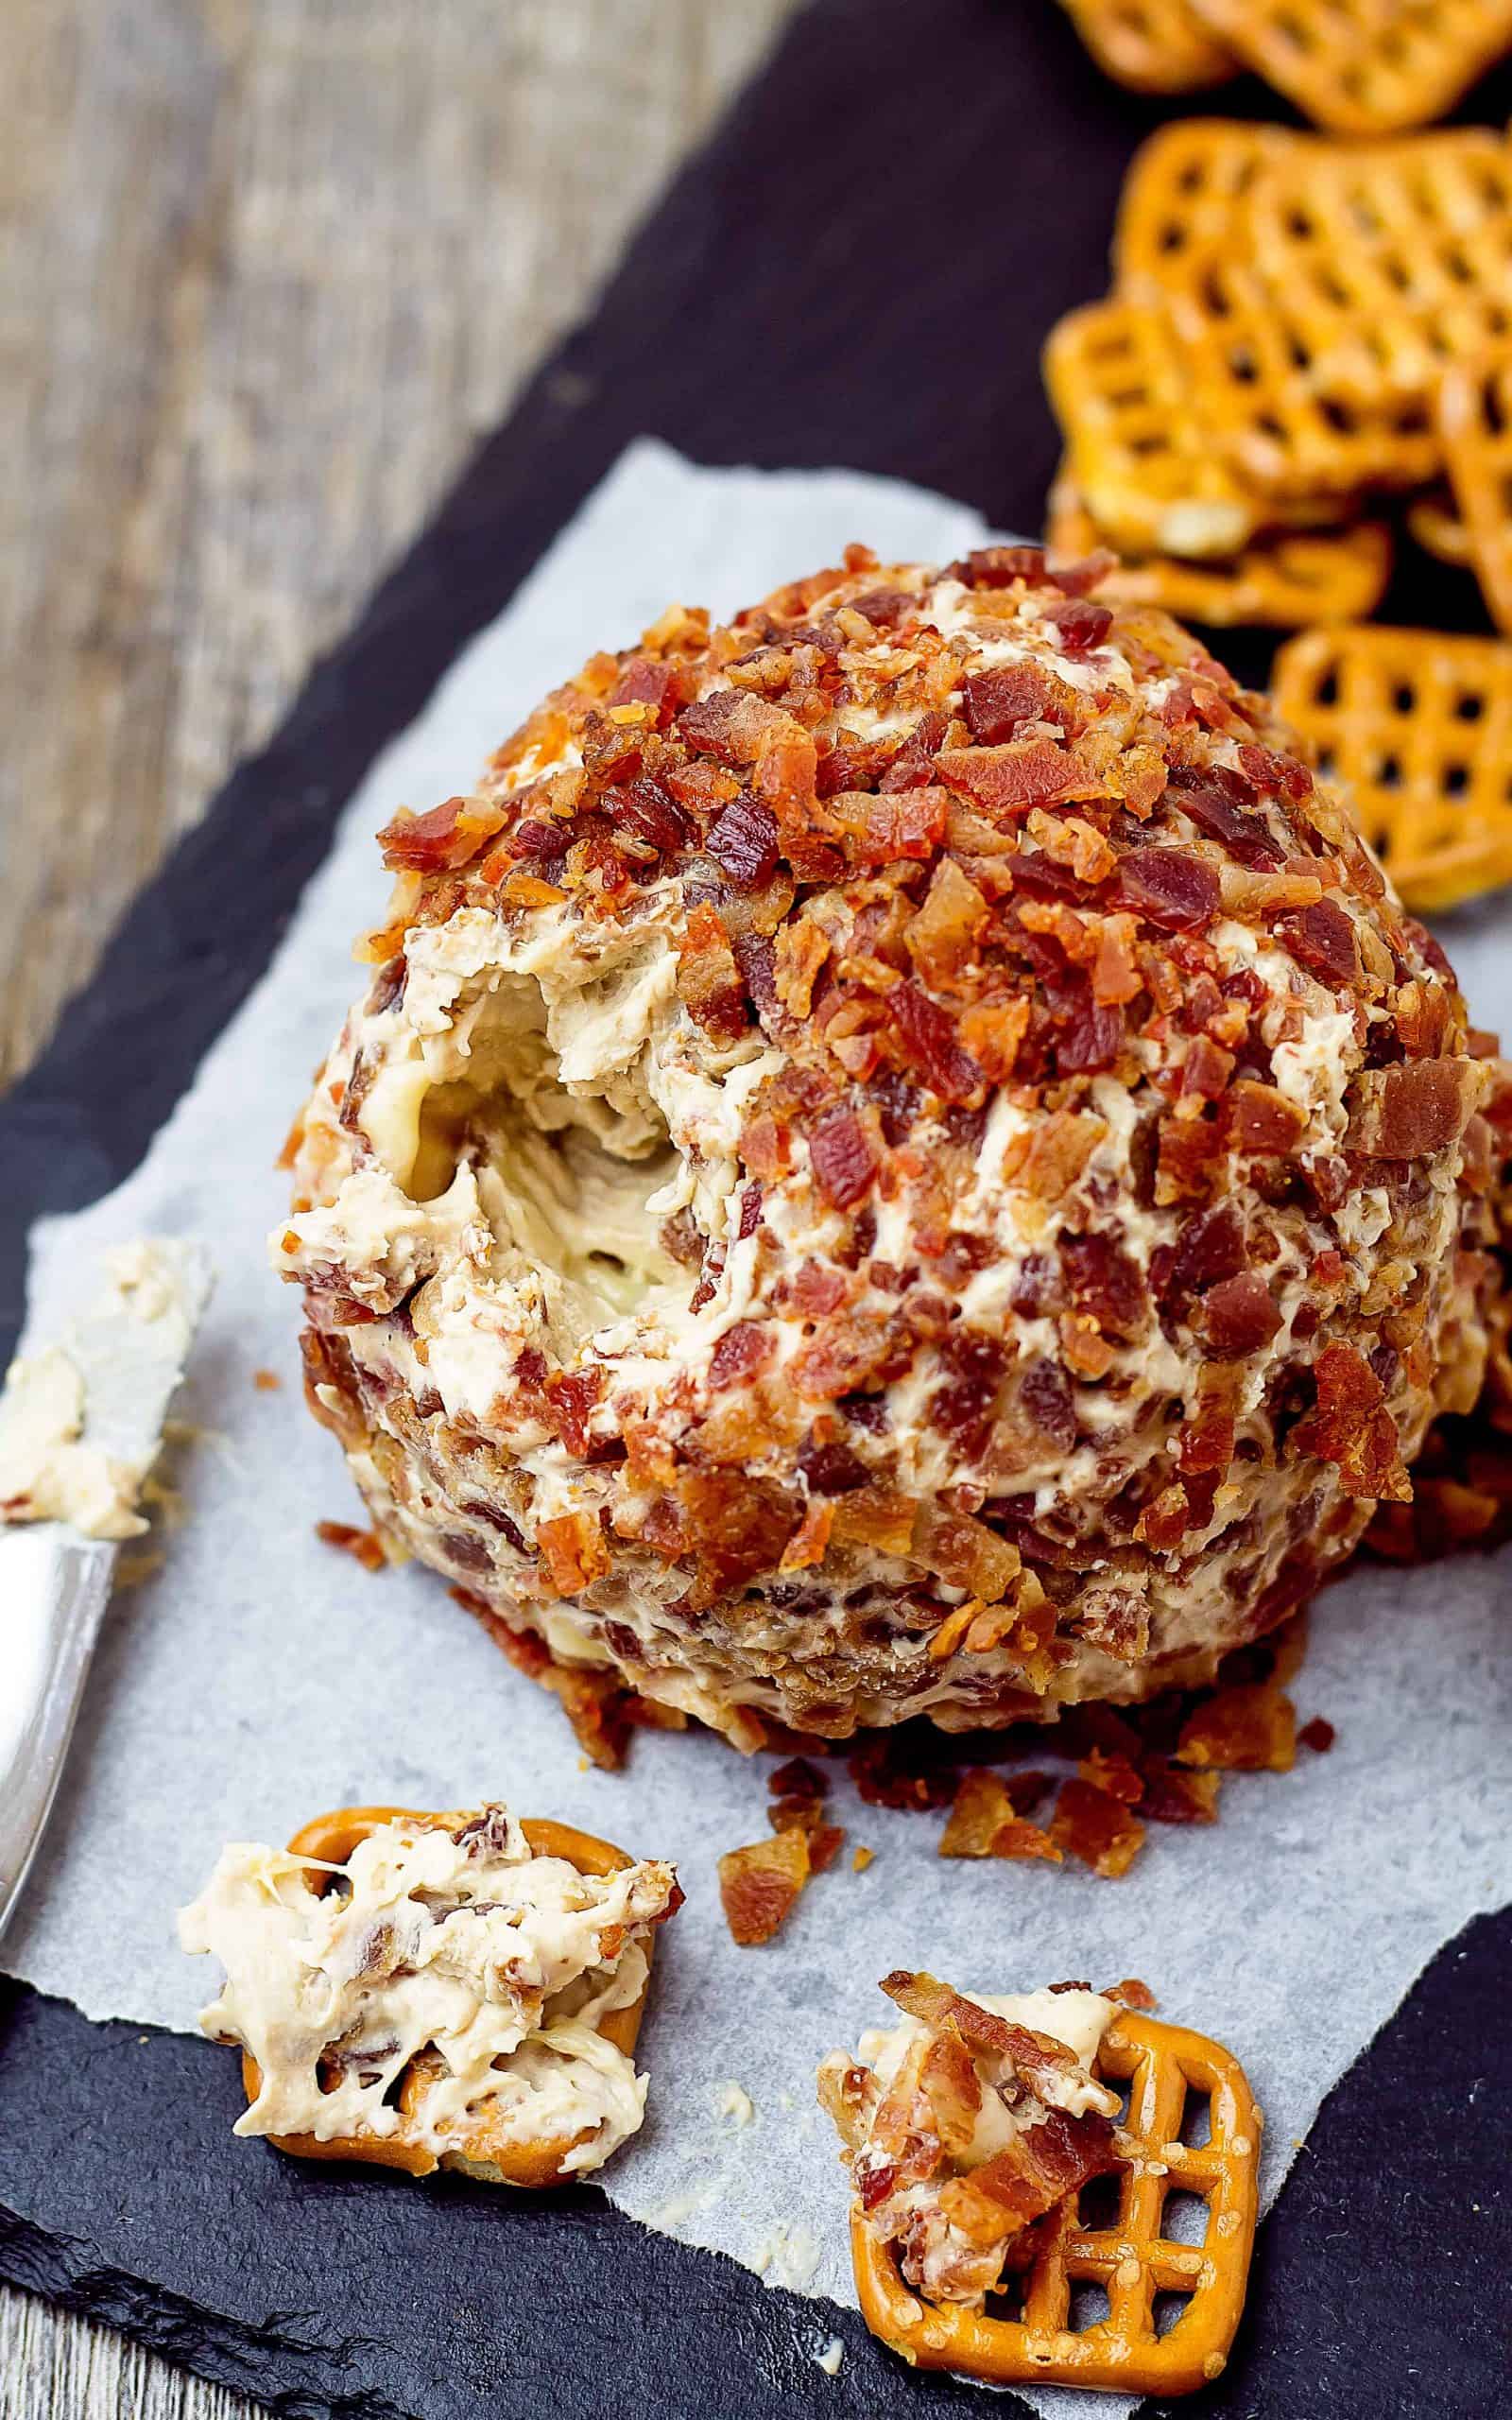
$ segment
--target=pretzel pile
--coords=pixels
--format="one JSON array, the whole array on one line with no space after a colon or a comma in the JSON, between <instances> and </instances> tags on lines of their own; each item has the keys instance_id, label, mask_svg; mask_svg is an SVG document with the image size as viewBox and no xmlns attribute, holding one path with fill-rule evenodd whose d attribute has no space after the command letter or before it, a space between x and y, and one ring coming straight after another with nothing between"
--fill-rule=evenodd
<instances>
[{"instance_id":1,"label":"pretzel pile","mask_svg":"<svg viewBox=\"0 0 1512 2420\"><path fill-rule=\"evenodd\" d=\"M1474 569L1498 629L1512 633L1512 142L1486 129L1457 129L1365 147L1228 121L1190 120L1162 129L1139 153L1125 188L1113 247L1113 292L1062 319L1045 345L1044 378L1066 444L1046 523L1052 552L1074 557L1106 544L1123 557L1105 593L1218 626L1246 623L1293 629L1363 623L1379 606L1391 568L1391 539L1381 513L1401 500L1413 537L1439 559ZM1512 649L1496 642L1354 631L1342 645L1350 681L1348 708L1324 711L1325 683L1310 676L1333 651L1323 636L1303 645L1280 702L1332 771L1357 785L1354 803L1414 909L1443 908L1512 876L1507 800L1497 784L1502 694L1512 683ZM1397 666L1422 656L1412 715L1391 706Z\"/></svg>"},{"instance_id":2,"label":"pretzel pile","mask_svg":"<svg viewBox=\"0 0 1512 2420\"><path fill-rule=\"evenodd\" d=\"M1246 68L1261 76L1315 123L1341 134L1380 135L1429 124L1451 110L1465 91L1512 43L1512 7L1507 0L1062 0L1089 51L1109 76L1141 93L1174 94L1210 87Z\"/></svg>"}]
</instances>

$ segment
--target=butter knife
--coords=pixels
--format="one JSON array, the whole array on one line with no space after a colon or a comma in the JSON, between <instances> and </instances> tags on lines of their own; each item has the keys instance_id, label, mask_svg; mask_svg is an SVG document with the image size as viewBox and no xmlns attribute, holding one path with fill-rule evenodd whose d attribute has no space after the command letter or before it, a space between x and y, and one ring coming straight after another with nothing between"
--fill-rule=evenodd
<instances>
[{"instance_id":1,"label":"butter knife","mask_svg":"<svg viewBox=\"0 0 1512 2420\"><path fill-rule=\"evenodd\" d=\"M117 1547L56 1521L0 1529L0 1933L10 1918L51 1811L114 1575ZM196 1245L155 1238L146 1248L136 1282L118 1283L67 1327L60 1340L84 1382L85 1441L144 1472L160 1447L163 1420L211 1290L209 1258Z\"/></svg>"}]
</instances>

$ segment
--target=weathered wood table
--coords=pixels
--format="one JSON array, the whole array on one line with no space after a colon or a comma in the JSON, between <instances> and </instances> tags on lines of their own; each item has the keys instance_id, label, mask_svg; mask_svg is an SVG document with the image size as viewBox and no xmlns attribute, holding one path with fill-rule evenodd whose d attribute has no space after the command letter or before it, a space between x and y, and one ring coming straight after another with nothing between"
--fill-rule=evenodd
<instances>
[{"instance_id":1,"label":"weathered wood table","mask_svg":"<svg viewBox=\"0 0 1512 2420\"><path fill-rule=\"evenodd\" d=\"M7 0L0 130L0 688L6 701L0 802L0 1085L29 1063L130 895L240 755L259 741L550 340L580 312L632 224L797 0ZM0 2289L0 2406L9 2420L225 2420L250 2408L113 2336Z\"/></svg>"}]
</instances>

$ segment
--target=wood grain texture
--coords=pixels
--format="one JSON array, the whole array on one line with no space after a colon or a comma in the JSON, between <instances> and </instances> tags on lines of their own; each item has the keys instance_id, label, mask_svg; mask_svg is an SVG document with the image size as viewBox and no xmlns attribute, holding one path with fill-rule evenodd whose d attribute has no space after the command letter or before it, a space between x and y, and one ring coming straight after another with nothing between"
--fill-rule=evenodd
<instances>
[{"instance_id":1,"label":"wood grain texture","mask_svg":"<svg viewBox=\"0 0 1512 2420\"><path fill-rule=\"evenodd\" d=\"M314 656L336 636L548 344L583 311L631 227L797 3L790 0L7 0L0 122L0 690L6 727L0 766L0 1084L29 1064L129 898L232 765L276 724ZM0 2289L0 2407L7 2420L230 2420L252 2408L105 2332Z\"/></svg>"},{"instance_id":2,"label":"wood grain texture","mask_svg":"<svg viewBox=\"0 0 1512 2420\"><path fill-rule=\"evenodd\" d=\"M545 347L585 306L630 227L793 5L787 0L8 0L0 110L0 692L7 703L0 794L0 1082L29 1063L124 904L230 768L276 722L313 656L333 640Z\"/></svg>"}]
</instances>

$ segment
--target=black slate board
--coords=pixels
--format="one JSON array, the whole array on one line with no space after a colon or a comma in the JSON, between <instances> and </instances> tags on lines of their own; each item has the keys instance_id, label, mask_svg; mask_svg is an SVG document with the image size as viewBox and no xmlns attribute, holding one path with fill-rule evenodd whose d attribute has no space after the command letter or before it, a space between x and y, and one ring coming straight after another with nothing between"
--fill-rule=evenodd
<instances>
[{"instance_id":1,"label":"black slate board","mask_svg":"<svg viewBox=\"0 0 1512 2420\"><path fill-rule=\"evenodd\" d=\"M319 666L269 749L241 769L131 911L43 1061L0 1107L0 1351L9 1352L22 1310L25 1232L39 1210L77 1207L124 1178L265 965L354 784L631 438L651 431L704 461L856 466L927 482L978 504L1000 527L1037 527L1057 447L1038 381L1038 342L1059 311L1101 290L1113 204L1130 151L1163 113L1103 82L1049 0L818 0L645 226L594 315L548 363L343 646ZM462 2412L611 2420L634 2407L685 2420L713 2408L741 2420L962 2409L974 2391L905 2373L850 2317L762 2287L731 2264L636 2228L590 2187L541 2198L302 2166L225 2139L238 2102L235 2064L207 2044L121 2024L94 2024L18 1984L0 1982L0 2274L104 2320L288 2413L448 2420ZM1512 2124L1501 2046L1512 1994L1512 1919L1477 1922L1448 1948L1328 2104L1262 2241L1246 2323L1226 2377L1184 2410L1288 2420L1487 2413L1503 2400L1512 2221L1503 2171ZM1415 560L1397 617L1475 624L1469 583ZM1263 90L1245 82L1221 96L1228 114L1279 115ZM1512 106L1504 73L1465 112L1496 123ZM833 2381L809 2357L832 2327L848 2349ZM1253 678L1265 653L1237 641L1223 650Z\"/></svg>"}]
</instances>

